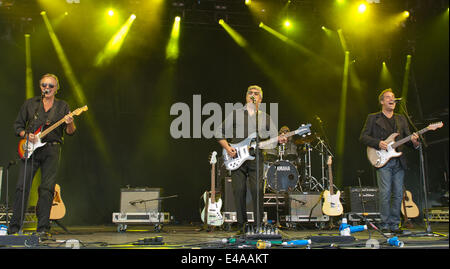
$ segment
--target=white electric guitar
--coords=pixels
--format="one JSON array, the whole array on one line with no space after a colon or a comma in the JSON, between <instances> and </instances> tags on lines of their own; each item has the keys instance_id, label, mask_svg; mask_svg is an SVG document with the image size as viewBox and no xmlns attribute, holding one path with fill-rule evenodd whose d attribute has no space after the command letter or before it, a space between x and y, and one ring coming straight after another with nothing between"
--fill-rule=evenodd
<instances>
[{"instance_id":1,"label":"white electric guitar","mask_svg":"<svg viewBox=\"0 0 450 269\"><path fill-rule=\"evenodd\" d=\"M322 210L325 215L332 216L337 216L342 215L343 211L343 209L342 205L340 201L340 191L337 191L335 195L333 189L333 183L332 168L331 166L332 162L332 158L330 155L327 162L329 174L329 190L325 190L324 193L324 200Z\"/></svg>"},{"instance_id":2,"label":"white electric guitar","mask_svg":"<svg viewBox=\"0 0 450 269\"><path fill-rule=\"evenodd\" d=\"M225 149L223 149L223 153L224 163L226 169L232 171L237 169L247 160L255 160L254 152L256 145L256 132L250 135L242 141L236 144L230 144L230 146L236 150L236 157L230 157ZM302 125L296 130L287 133L282 136L287 138L294 135L300 135L304 137L311 134L310 128L311 124ZM259 148L269 145L278 141L278 137L275 137L259 143Z\"/></svg>"},{"instance_id":3,"label":"white electric guitar","mask_svg":"<svg viewBox=\"0 0 450 269\"><path fill-rule=\"evenodd\" d=\"M215 190L215 165L217 161L216 156L218 152L214 151L211 156L210 162L211 166L211 192L206 191L203 196L205 204L205 208L201 211L201 218L204 223L213 226L221 226L224 222L223 217L220 212L222 205L222 201L220 198L216 199Z\"/></svg>"},{"instance_id":4,"label":"white electric guitar","mask_svg":"<svg viewBox=\"0 0 450 269\"><path fill-rule=\"evenodd\" d=\"M367 156L370 162L374 167L379 168L384 166L390 159L394 157L398 157L402 155L402 152L397 152L395 149L399 146L411 140L412 134L398 141L395 141L395 137L399 135L398 133L392 133L385 141L388 145L386 150L377 150L371 147L367 147ZM430 130L435 130L443 126L443 122L441 122L431 124L427 127L417 132L419 135L424 133Z\"/></svg>"}]
</instances>

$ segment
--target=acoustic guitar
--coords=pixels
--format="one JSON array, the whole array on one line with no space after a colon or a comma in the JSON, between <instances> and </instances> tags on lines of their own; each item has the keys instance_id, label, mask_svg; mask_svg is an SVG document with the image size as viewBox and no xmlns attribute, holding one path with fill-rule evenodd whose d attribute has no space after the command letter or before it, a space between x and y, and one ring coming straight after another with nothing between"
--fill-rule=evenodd
<instances>
[{"instance_id":1,"label":"acoustic guitar","mask_svg":"<svg viewBox=\"0 0 450 269\"><path fill-rule=\"evenodd\" d=\"M407 190L405 190L403 194L402 206L401 207L401 212L405 218L405 222L408 222L408 219L411 218L415 218L419 216L419 210L417 206L413 201L411 192Z\"/></svg>"},{"instance_id":2,"label":"acoustic guitar","mask_svg":"<svg viewBox=\"0 0 450 269\"><path fill-rule=\"evenodd\" d=\"M52 220L57 220L61 219L65 216L66 212L66 209L61 197L61 189L59 185L57 184L55 185L55 189L54 196L52 206L50 211L50 215L49 219Z\"/></svg>"}]
</instances>

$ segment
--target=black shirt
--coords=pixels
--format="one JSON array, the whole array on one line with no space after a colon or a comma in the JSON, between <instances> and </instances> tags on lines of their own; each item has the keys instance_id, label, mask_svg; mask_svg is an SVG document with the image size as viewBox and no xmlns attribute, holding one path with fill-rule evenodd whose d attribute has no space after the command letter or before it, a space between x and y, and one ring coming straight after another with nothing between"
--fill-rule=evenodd
<instances>
[{"instance_id":1,"label":"black shirt","mask_svg":"<svg viewBox=\"0 0 450 269\"><path fill-rule=\"evenodd\" d=\"M69 105L64 101L55 98L53 105L46 113L45 111L41 97L37 96L26 100L22 106L14 123L14 128L16 136L20 136L20 132L24 130L27 132L35 132L38 128L42 126L42 131L49 127L61 119L70 112ZM66 127L66 123L63 123L52 131L42 139L42 142L56 142L63 143L63 135Z\"/></svg>"}]
</instances>

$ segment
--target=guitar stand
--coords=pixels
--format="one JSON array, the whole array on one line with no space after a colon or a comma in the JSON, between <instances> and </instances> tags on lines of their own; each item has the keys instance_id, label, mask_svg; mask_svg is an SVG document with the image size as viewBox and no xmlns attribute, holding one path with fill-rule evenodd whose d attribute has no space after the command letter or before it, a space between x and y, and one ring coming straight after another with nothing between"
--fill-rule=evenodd
<instances>
[{"instance_id":1,"label":"guitar stand","mask_svg":"<svg viewBox=\"0 0 450 269\"><path fill-rule=\"evenodd\" d=\"M55 223L66 232L66 233L71 234L71 232L69 232L67 228L57 220L50 220L51 223L55 222L53 223Z\"/></svg>"}]
</instances>

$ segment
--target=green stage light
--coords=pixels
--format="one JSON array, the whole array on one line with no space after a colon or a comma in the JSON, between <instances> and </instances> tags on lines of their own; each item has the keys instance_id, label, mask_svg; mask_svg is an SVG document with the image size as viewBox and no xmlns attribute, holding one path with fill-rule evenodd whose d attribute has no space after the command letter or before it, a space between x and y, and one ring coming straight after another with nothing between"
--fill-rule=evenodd
<instances>
[{"instance_id":1,"label":"green stage light","mask_svg":"<svg viewBox=\"0 0 450 269\"><path fill-rule=\"evenodd\" d=\"M175 17L173 26L170 39L166 48L166 59L171 60L175 60L178 58L179 52L179 43L180 27L180 23L181 19L179 16Z\"/></svg>"}]
</instances>

